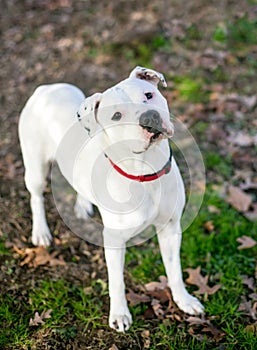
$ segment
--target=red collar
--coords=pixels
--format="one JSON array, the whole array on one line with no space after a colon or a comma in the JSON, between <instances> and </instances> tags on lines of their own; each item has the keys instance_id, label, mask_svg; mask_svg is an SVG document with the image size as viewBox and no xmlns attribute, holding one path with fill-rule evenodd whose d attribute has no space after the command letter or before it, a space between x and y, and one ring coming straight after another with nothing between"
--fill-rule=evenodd
<instances>
[{"instance_id":1,"label":"red collar","mask_svg":"<svg viewBox=\"0 0 257 350\"><path fill-rule=\"evenodd\" d=\"M167 162L163 167L162 169L161 169L157 172L151 174L141 175L134 175L126 173L126 172L119 167L105 154L106 158L108 158L113 168L120 174L129 179L134 180L140 182L147 182L155 180L159 178L164 175L169 173L171 168L172 153L172 149L170 147L170 154L169 158Z\"/></svg>"}]
</instances>

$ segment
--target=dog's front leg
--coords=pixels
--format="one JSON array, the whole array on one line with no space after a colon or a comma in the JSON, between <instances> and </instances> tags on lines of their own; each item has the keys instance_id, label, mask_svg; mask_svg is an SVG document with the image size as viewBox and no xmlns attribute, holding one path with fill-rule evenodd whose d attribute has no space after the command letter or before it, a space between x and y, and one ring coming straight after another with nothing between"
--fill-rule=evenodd
<instances>
[{"instance_id":1,"label":"dog's front leg","mask_svg":"<svg viewBox=\"0 0 257 350\"><path fill-rule=\"evenodd\" d=\"M125 293L125 287L123 271L124 267L125 251L125 244L116 244L116 242L110 239L109 232L104 231L105 253L105 257L107 265L108 275L109 291L110 301L110 305L109 324L111 328L115 329L119 332L123 332L129 329L129 328L132 323L132 318L128 308Z\"/></svg>"},{"instance_id":2,"label":"dog's front leg","mask_svg":"<svg viewBox=\"0 0 257 350\"><path fill-rule=\"evenodd\" d=\"M181 239L182 235L181 230L180 223L178 222L171 221L158 234L159 243L163 261L167 275L168 279L169 286L171 289L173 299L176 303L180 309L187 313L192 315L199 314L203 313L204 309L202 305L198 300L198 299L190 295L186 290L183 282L182 275L180 257L180 251Z\"/></svg>"}]
</instances>

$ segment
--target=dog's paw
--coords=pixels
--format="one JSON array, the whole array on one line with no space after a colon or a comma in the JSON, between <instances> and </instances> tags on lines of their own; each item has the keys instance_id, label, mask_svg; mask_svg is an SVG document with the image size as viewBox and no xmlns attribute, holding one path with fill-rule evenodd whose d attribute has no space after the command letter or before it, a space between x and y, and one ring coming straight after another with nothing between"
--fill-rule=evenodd
<instances>
[{"instance_id":1,"label":"dog's paw","mask_svg":"<svg viewBox=\"0 0 257 350\"><path fill-rule=\"evenodd\" d=\"M123 333L129 329L132 323L132 317L128 309L127 309L125 313L121 314L115 314L111 313L109 319L109 326L114 329L118 332L123 332Z\"/></svg>"},{"instance_id":2,"label":"dog's paw","mask_svg":"<svg viewBox=\"0 0 257 350\"><path fill-rule=\"evenodd\" d=\"M49 226L45 226L45 227L38 229L40 228L33 228L32 235L32 241L33 245L38 246L42 246L46 247L50 246L52 240L52 236L48 227Z\"/></svg>"},{"instance_id":3,"label":"dog's paw","mask_svg":"<svg viewBox=\"0 0 257 350\"><path fill-rule=\"evenodd\" d=\"M77 219L81 219L86 220L91 216L93 215L93 211L94 212L92 203L86 200L82 199L78 197L74 207L74 212Z\"/></svg>"},{"instance_id":4,"label":"dog's paw","mask_svg":"<svg viewBox=\"0 0 257 350\"><path fill-rule=\"evenodd\" d=\"M175 298L174 299L174 300L179 308L186 313L192 315L196 315L203 314L204 312L204 307L197 298L187 293L182 296Z\"/></svg>"}]
</instances>

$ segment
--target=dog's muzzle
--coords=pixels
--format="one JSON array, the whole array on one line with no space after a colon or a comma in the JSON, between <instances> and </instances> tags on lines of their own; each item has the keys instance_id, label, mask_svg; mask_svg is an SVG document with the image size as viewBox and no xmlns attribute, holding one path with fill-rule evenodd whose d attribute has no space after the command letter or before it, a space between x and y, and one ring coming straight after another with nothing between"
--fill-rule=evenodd
<instances>
[{"instance_id":1,"label":"dog's muzzle","mask_svg":"<svg viewBox=\"0 0 257 350\"><path fill-rule=\"evenodd\" d=\"M152 134L153 134L151 137L151 141L154 141L158 139L160 135L165 134L166 132L162 125L162 121L159 112L155 110L149 110L143 113L142 113L139 119L139 124L143 129Z\"/></svg>"}]
</instances>

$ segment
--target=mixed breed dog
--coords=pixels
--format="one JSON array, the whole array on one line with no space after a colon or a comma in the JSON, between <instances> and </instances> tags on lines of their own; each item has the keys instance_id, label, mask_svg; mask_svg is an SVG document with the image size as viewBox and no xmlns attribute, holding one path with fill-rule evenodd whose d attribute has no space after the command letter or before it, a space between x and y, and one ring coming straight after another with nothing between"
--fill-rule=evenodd
<instances>
[{"instance_id":1,"label":"mixed breed dog","mask_svg":"<svg viewBox=\"0 0 257 350\"><path fill-rule=\"evenodd\" d=\"M70 84L61 83L41 86L37 88L26 104L22 111L19 124L19 135L25 168L25 184L31 196L31 207L33 220L32 241L35 246L48 246L51 242L51 236L46 219L43 195L45 180L51 161L56 161L62 173L77 193L75 208L75 215L79 218L88 219L93 211L93 205L97 206L102 217L104 250L107 265L110 302L109 325L121 333L128 330L132 323L132 318L127 305L123 272L126 243L150 225L155 225L163 261L173 298L180 309L191 315L203 313L204 309L200 302L186 291L182 278L180 258L180 247L182 234L180 221L185 202L185 193L182 179L168 141L173 135L173 128L167 102L158 89L158 84L166 85L163 75L153 70L137 66L130 74L128 78L103 92L86 97L80 89ZM108 200L107 192L113 200Z\"/></svg>"}]
</instances>

